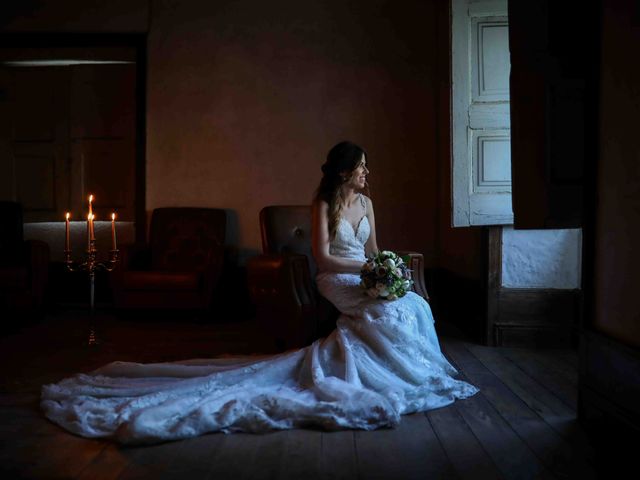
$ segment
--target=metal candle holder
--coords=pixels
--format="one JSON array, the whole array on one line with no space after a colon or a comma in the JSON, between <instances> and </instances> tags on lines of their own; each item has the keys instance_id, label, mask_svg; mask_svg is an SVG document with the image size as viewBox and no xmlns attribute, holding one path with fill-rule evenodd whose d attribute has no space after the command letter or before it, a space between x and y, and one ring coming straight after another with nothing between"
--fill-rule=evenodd
<instances>
[{"instance_id":1,"label":"metal candle holder","mask_svg":"<svg viewBox=\"0 0 640 480\"><path fill-rule=\"evenodd\" d=\"M119 254L119 249L113 249L109 251L109 259L105 262L98 262L96 258L97 256L97 250L95 244L95 239L89 241L89 247L87 251L87 257L86 261L81 263L75 262L71 259L71 249L64 249L66 269L71 272L80 271L84 271L88 272L90 289L90 319L89 334L87 342L89 346L97 345L101 343L96 334L95 323L95 275L97 270L101 269L110 272L115 268Z\"/></svg>"}]
</instances>

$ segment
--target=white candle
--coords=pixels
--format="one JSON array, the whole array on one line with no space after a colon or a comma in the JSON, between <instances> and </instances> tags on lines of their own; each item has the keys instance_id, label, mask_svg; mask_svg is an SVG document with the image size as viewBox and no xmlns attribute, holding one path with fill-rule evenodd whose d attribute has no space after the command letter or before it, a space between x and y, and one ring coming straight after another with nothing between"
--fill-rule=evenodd
<instances>
[{"instance_id":1,"label":"white candle","mask_svg":"<svg viewBox=\"0 0 640 480\"><path fill-rule=\"evenodd\" d=\"M112 243L112 250L116 250L117 248L116 238L115 221L115 213L112 213L111 217L112 219L111 223Z\"/></svg>"},{"instance_id":2,"label":"white candle","mask_svg":"<svg viewBox=\"0 0 640 480\"><path fill-rule=\"evenodd\" d=\"M88 214L87 217L87 249L90 250L91 244L91 214Z\"/></svg>"},{"instance_id":3,"label":"white candle","mask_svg":"<svg viewBox=\"0 0 640 480\"><path fill-rule=\"evenodd\" d=\"M94 216L92 208L92 204L94 197L92 194L89 197L89 234L90 240L95 240L94 224L94 220L95 216Z\"/></svg>"},{"instance_id":4,"label":"white candle","mask_svg":"<svg viewBox=\"0 0 640 480\"><path fill-rule=\"evenodd\" d=\"M70 213L66 211L65 220L65 250L70 252Z\"/></svg>"}]
</instances>

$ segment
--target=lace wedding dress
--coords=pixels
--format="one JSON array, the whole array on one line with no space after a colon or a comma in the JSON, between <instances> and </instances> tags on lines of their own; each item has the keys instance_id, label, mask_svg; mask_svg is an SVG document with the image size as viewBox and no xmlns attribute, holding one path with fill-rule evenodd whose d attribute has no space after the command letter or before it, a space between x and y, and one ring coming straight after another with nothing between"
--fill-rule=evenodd
<instances>
[{"instance_id":1,"label":"lace wedding dress","mask_svg":"<svg viewBox=\"0 0 640 480\"><path fill-rule=\"evenodd\" d=\"M70 431L85 437L108 437L123 443L147 443L191 437L209 432L263 431L304 427L317 427L330 430L351 428L368 430L398 425L401 415L442 407L475 394L480 389L468 383L451 377L459 373L441 353L429 304L412 291L394 301L373 299L363 293L358 274L320 272L317 277L318 288L342 313L337 322L337 327L329 336L301 349L271 356L189 360L180 362L148 364L112 362L88 374L79 374L42 388L41 406L48 418ZM368 220L365 215L355 229L343 218L339 223L335 239L330 246L331 254L365 261L364 246L370 232Z\"/></svg>"}]
</instances>

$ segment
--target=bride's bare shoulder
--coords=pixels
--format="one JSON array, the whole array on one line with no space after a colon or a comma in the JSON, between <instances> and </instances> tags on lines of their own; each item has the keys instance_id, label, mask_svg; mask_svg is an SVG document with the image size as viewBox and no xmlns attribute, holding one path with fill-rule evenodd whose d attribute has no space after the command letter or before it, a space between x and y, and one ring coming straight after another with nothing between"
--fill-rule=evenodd
<instances>
[{"instance_id":1,"label":"bride's bare shoulder","mask_svg":"<svg viewBox=\"0 0 640 480\"><path fill-rule=\"evenodd\" d=\"M371 198L364 194L362 194L362 196L365 200L367 205L367 208L373 208L373 204Z\"/></svg>"},{"instance_id":2,"label":"bride's bare shoulder","mask_svg":"<svg viewBox=\"0 0 640 480\"><path fill-rule=\"evenodd\" d=\"M314 199L311 206L312 212L312 217L323 217L327 215L329 209L328 204L325 200L321 199Z\"/></svg>"},{"instance_id":3,"label":"bride's bare shoulder","mask_svg":"<svg viewBox=\"0 0 640 480\"><path fill-rule=\"evenodd\" d=\"M317 198L315 199L314 199L311 206L315 209L328 209L328 204L326 200Z\"/></svg>"}]
</instances>

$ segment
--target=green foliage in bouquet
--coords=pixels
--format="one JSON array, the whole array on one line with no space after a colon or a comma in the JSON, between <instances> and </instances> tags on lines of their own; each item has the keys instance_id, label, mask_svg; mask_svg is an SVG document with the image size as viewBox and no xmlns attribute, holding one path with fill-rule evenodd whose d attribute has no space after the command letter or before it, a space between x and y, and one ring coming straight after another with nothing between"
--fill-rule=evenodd
<instances>
[{"instance_id":1,"label":"green foliage in bouquet","mask_svg":"<svg viewBox=\"0 0 640 480\"><path fill-rule=\"evenodd\" d=\"M392 251L384 250L369 258L363 267L360 274L361 280L360 284L367 294L373 298L380 298L390 300L394 300L405 295L413 284L411 277L411 271L407 265L409 257L401 257Z\"/></svg>"}]
</instances>

